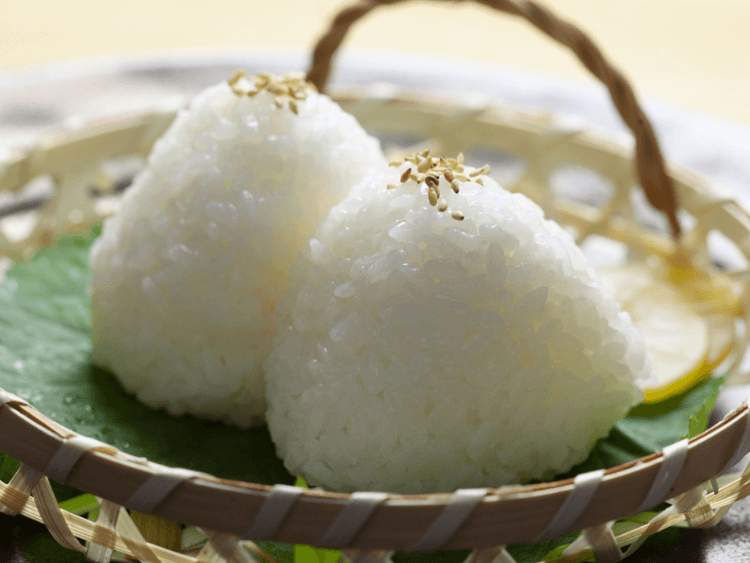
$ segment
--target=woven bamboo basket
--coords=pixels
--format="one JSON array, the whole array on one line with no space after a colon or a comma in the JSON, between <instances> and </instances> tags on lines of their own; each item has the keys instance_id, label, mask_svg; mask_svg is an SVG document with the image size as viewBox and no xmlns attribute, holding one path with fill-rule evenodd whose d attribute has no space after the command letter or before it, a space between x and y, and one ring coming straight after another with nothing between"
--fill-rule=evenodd
<instances>
[{"instance_id":1,"label":"woven bamboo basket","mask_svg":"<svg viewBox=\"0 0 750 563\"><path fill-rule=\"evenodd\" d=\"M691 526L710 526L719 521L734 502L750 494L750 471L746 470L719 488L716 477L750 451L749 409L747 403L702 434L632 463L551 483L417 495L363 492L343 494L278 485L272 486L224 480L187 469L165 467L128 454L60 426L24 400L0 389L0 449L23 463L9 484L0 482L0 511L43 522L60 545L84 553L91 561L108 561L113 550L148 562L251 561L252 540L267 540L339 548L353 561L388 561L393 551L472 549L468 562L513 561L503 546L551 538L576 529L585 531L564 553L574 559L583 551L601 561L617 561L633 552L650 534L685 521ZM570 47L592 73L606 84L616 107L636 138L635 153L597 134L558 126L549 117L489 106L478 107L382 88L331 95L367 129L375 129L392 137L417 138L436 153L451 154L476 148L525 160L527 170L506 187L529 194L552 216L573 229L579 242L594 234L626 243L632 257L656 256L665 261L678 259L708 278L733 281L744 310L750 312L749 269L722 271L713 266L707 243L708 232L720 231L750 260L750 217L738 204L721 196L695 175L666 167L650 125L625 79L609 64L586 35L533 2L479 0L483 4L525 18L558 41ZM102 200L91 196L91 184L112 191L117 180L104 174L102 162L129 155L145 156L175 116L173 111L161 111L90 124L48 139L7 159L0 171L0 190L18 191L39 175L51 175L57 190L36 213L30 235L15 241L0 234L1 253L18 262L66 232L85 229L102 220ZM180 553L146 542L129 515L128 508L203 529L209 541L196 556ZM611 181L615 193L605 204L593 205L558 196L550 186L550 176L565 165L588 169ZM341 12L315 50L309 79L324 90L332 57L353 22L377 6L401 0L364 1ZM49 479L96 495L102 501L96 523L59 509ZM630 197L636 183L641 185L651 205L666 214L668 227L659 231L640 220ZM672 505L647 524L615 536L611 522L652 508L671 498ZM748 319L739 317L726 372L736 376L749 338Z\"/></svg>"}]
</instances>

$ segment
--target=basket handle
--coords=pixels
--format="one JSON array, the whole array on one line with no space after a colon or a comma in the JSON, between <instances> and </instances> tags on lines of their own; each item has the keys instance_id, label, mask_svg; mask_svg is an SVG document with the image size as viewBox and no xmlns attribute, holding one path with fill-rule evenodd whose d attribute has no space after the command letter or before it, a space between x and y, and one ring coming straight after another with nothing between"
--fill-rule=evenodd
<instances>
[{"instance_id":1,"label":"basket handle","mask_svg":"<svg viewBox=\"0 0 750 563\"><path fill-rule=\"evenodd\" d=\"M474 0L478 3L505 13L523 17L549 36L571 49L590 72L606 85L612 100L621 117L634 135L637 170L638 177L650 204L667 216L674 240L679 238L681 230L677 217L677 198L672 180L666 170L666 165L651 123L639 105L633 90L624 76L607 61L601 51L585 33L575 26L559 18L547 9L530 0ZM408 0L362 0L341 10L331 23L329 29L319 40L314 49L312 63L306 78L320 90L324 91L331 69L332 59L352 25L359 19L377 7L401 3ZM457 2L465 0L451 0Z\"/></svg>"}]
</instances>

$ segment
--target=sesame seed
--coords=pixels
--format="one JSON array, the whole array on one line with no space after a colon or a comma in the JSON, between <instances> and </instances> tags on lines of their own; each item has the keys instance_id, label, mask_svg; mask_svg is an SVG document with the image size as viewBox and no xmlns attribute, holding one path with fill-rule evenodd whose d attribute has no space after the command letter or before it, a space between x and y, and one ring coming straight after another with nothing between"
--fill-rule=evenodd
<instances>
[{"instance_id":1,"label":"sesame seed","mask_svg":"<svg viewBox=\"0 0 750 563\"><path fill-rule=\"evenodd\" d=\"M419 162L417 170L422 173L423 173L430 169L432 165L431 160L427 158L425 158Z\"/></svg>"},{"instance_id":2,"label":"sesame seed","mask_svg":"<svg viewBox=\"0 0 750 563\"><path fill-rule=\"evenodd\" d=\"M460 221L464 220L464 214L457 210L452 212L451 217L455 220Z\"/></svg>"},{"instance_id":3,"label":"sesame seed","mask_svg":"<svg viewBox=\"0 0 750 563\"><path fill-rule=\"evenodd\" d=\"M482 178L480 177L481 178L476 178L475 182L482 186L484 186L484 182Z\"/></svg>"},{"instance_id":4,"label":"sesame seed","mask_svg":"<svg viewBox=\"0 0 750 563\"><path fill-rule=\"evenodd\" d=\"M473 178L483 174L483 169L481 168L479 169L477 169L469 173L469 176Z\"/></svg>"},{"instance_id":5,"label":"sesame seed","mask_svg":"<svg viewBox=\"0 0 750 563\"><path fill-rule=\"evenodd\" d=\"M238 71L229 79L228 83L236 95L253 97L261 91L267 90L275 96L274 105L280 109L288 105L291 112L298 114L299 106L295 100L305 100L310 91L315 91L314 87L300 76L291 74L280 77L274 77L270 73L264 72L254 76L244 83L240 83L241 79L247 75L243 71ZM289 104L285 104L288 97Z\"/></svg>"},{"instance_id":6,"label":"sesame seed","mask_svg":"<svg viewBox=\"0 0 750 563\"><path fill-rule=\"evenodd\" d=\"M466 176L462 174L458 174L456 177L459 181L464 182L468 182L469 180L470 179Z\"/></svg>"},{"instance_id":7,"label":"sesame seed","mask_svg":"<svg viewBox=\"0 0 750 563\"><path fill-rule=\"evenodd\" d=\"M437 194L434 188L429 188L428 193L428 199L431 206L435 206L437 204L438 198Z\"/></svg>"},{"instance_id":8,"label":"sesame seed","mask_svg":"<svg viewBox=\"0 0 750 563\"><path fill-rule=\"evenodd\" d=\"M396 189L398 187L394 184L388 184L387 187L388 190Z\"/></svg>"},{"instance_id":9,"label":"sesame seed","mask_svg":"<svg viewBox=\"0 0 750 563\"><path fill-rule=\"evenodd\" d=\"M390 162L389 161L389 166L395 167L399 167L405 161L401 160L394 160Z\"/></svg>"},{"instance_id":10,"label":"sesame seed","mask_svg":"<svg viewBox=\"0 0 750 563\"><path fill-rule=\"evenodd\" d=\"M450 170L446 170L444 173L444 176L448 183L452 183L454 181L454 177L451 171Z\"/></svg>"},{"instance_id":11,"label":"sesame seed","mask_svg":"<svg viewBox=\"0 0 750 563\"><path fill-rule=\"evenodd\" d=\"M428 174L425 178L425 182L426 182L428 186L435 187L437 187L438 183L438 179L433 176L429 175Z\"/></svg>"},{"instance_id":12,"label":"sesame seed","mask_svg":"<svg viewBox=\"0 0 750 563\"><path fill-rule=\"evenodd\" d=\"M460 152L457 156L457 158L456 159L458 164L463 165L464 161L464 156L463 152Z\"/></svg>"},{"instance_id":13,"label":"sesame seed","mask_svg":"<svg viewBox=\"0 0 750 563\"><path fill-rule=\"evenodd\" d=\"M440 198L437 203L438 211L443 212L447 210L448 206L446 201L444 198Z\"/></svg>"},{"instance_id":14,"label":"sesame seed","mask_svg":"<svg viewBox=\"0 0 750 563\"><path fill-rule=\"evenodd\" d=\"M246 76L246 72L243 70L237 70L228 80L228 84L229 86L233 86L242 78Z\"/></svg>"},{"instance_id":15,"label":"sesame seed","mask_svg":"<svg viewBox=\"0 0 750 563\"><path fill-rule=\"evenodd\" d=\"M451 182L451 186L452 190L456 193L459 193L460 188L460 184L459 180L455 179Z\"/></svg>"},{"instance_id":16,"label":"sesame seed","mask_svg":"<svg viewBox=\"0 0 750 563\"><path fill-rule=\"evenodd\" d=\"M409 168L401 175L400 179L401 183L405 183L410 177L412 170L413 169Z\"/></svg>"}]
</instances>

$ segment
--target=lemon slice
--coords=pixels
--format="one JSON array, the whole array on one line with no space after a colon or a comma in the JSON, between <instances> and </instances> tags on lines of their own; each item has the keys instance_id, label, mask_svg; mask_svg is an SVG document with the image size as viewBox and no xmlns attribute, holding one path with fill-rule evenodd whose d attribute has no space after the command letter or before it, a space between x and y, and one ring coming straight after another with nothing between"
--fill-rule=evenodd
<instances>
[{"instance_id":1,"label":"lemon slice","mask_svg":"<svg viewBox=\"0 0 750 563\"><path fill-rule=\"evenodd\" d=\"M652 363L654 379L644 390L646 402L656 402L677 394L710 375L711 370L726 358L732 347L734 336L734 317L741 312L742 307L730 284L714 279L690 266L660 263L655 267L640 262L600 270L601 281L613 294L623 309L629 313L635 326L643 333L647 351Z\"/></svg>"}]
</instances>

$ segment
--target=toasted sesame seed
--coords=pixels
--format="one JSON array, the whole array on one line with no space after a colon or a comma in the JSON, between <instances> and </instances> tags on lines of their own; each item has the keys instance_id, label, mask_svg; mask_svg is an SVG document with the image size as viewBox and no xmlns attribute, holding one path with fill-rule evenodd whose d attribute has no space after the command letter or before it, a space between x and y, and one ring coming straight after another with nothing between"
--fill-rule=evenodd
<instances>
[{"instance_id":1,"label":"toasted sesame seed","mask_svg":"<svg viewBox=\"0 0 750 563\"><path fill-rule=\"evenodd\" d=\"M446 180L450 183L451 183L454 181L454 177L451 171L450 170L446 170L444 173L444 176Z\"/></svg>"},{"instance_id":2,"label":"toasted sesame seed","mask_svg":"<svg viewBox=\"0 0 750 563\"><path fill-rule=\"evenodd\" d=\"M429 188L428 193L428 199L431 206L435 206L437 204L438 198L437 194L434 188Z\"/></svg>"},{"instance_id":3,"label":"toasted sesame seed","mask_svg":"<svg viewBox=\"0 0 750 563\"><path fill-rule=\"evenodd\" d=\"M243 70L237 70L228 80L228 84L229 86L233 86L242 78L246 76L246 72Z\"/></svg>"},{"instance_id":4,"label":"toasted sesame seed","mask_svg":"<svg viewBox=\"0 0 750 563\"><path fill-rule=\"evenodd\" d=\"M451 217L455 220L460 221L464 220L464 214L457 210L452 212Z\"/></svg>"},{"instance_id":5,"label":"toasted sesame seed","mask_svg":"<svg viewBox=\"0 0 750 563\"><path fill-rule=\"evenodd\" d=\"M289 98L288 108L297 115L299 107L295 100L305 100L309 91L315 91L312 85L308 83L300 76L290 75L275 77L265 72L248 78L250 85L239 82L241 78L246 77L245 71L238 71L229 79L228 83L236 95L253 97L261 91L266 90L275 95L274 104L277 108L282 108L286 105L286 98Z\"/></svg>"},{"instance_id":6,"label":"toasted sesame seed","mask_svg":"<svg viewBox=\"0 0 750 563\"><path fill-rule=\"evenodd\" d=\"M429 175L428 174L425 178L425 182L429 185L427 186L436 187L438 184L438 179L433 176Z\"/></svg>"},{"instance_id":7,"label":"toasted sesame seed","mask_svg":"<svg viewBox=\"0 0 750 563\"><path fill-rule=\"evenodd\" d=\"M401 175L400 180L401 183L405 183L410 177L412 170L413 169L409 168Z\"/></svg>"},{"instance_id":8,"label":"toasted sesame seed","mask_svg":"<svg viewBox=\"0 0 750 563\"><path fill-rule=\"evenodd\" d=\"M446 201L444 198L440 198L437 203L438 211L443 212L447 210L448 206Z\"/></svg>"},{"instance_id":9,"label":"toasted sesame seed","mask_svg":"<svg viewBox=\"0 0 750 563\"><path fill-rule=\"evenodd\" d=\"M432 165L431 160L428 158L424 158L419 162L417 170L422 173L423 173L430 169Z\"/></svg>"}]
</instances>

